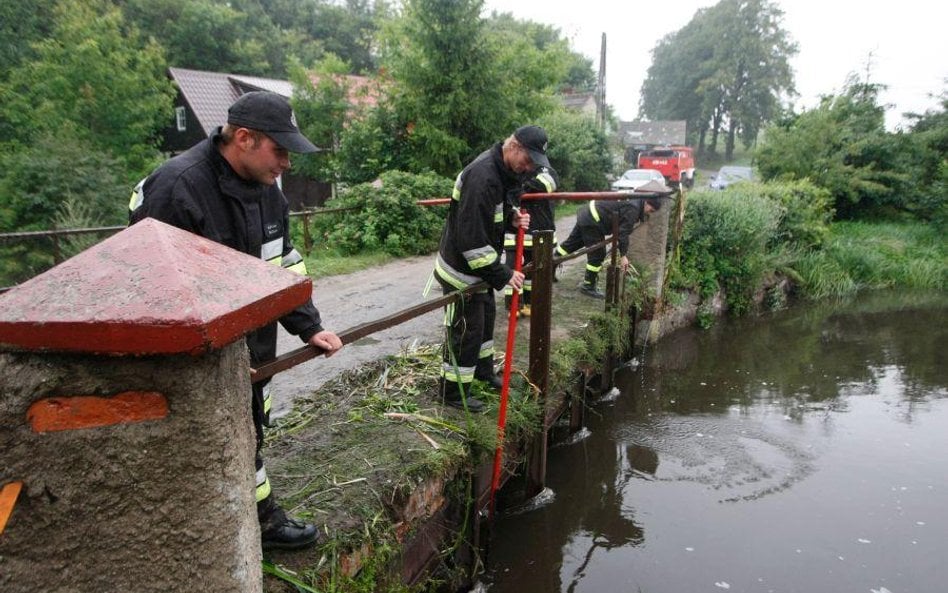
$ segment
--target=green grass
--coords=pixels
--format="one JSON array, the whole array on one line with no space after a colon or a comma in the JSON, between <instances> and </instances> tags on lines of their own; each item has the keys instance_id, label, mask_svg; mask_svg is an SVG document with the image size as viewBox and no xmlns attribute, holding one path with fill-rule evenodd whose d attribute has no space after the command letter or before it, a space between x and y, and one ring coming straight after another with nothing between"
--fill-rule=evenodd
<instances>
[{"instance_id":1,"label":"green grass","mask_svg":"<svg viewBox=\"0 0 948 593\"><path fill-rule=\"evenodd\" d=\"M308 255L304 254L308 275L314 279L360 271L383 265L395 260L394 256L384 252L378 251L365 252L354 255L342 255L332 249L326 248L314 247Z\"/></svg>"},{"instance_id":2,"label":"green grass","mask_svg":"<svg viewBox=\"0 0 948 593\"><path fill-rule=\"evenodd\" d=\"M823 249L804 254L791 267L801 276L804 295L812 299L843 296L865 289L892 288L942 290L948 285L948 248L942 236L933 226L917 223L838 222L832 226L830 237Z\"/></svg>"}]
</instances>

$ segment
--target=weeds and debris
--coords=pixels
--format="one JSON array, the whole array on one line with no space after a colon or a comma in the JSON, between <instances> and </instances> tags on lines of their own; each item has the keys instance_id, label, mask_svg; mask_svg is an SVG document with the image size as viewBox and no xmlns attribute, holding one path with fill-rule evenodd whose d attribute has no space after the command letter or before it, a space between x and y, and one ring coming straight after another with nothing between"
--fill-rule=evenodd
<instances>
[{"instance_id":1,"label":"weeds and debris","mask_svg":"<svg viewBox=\"0 0 948 593\"><path fill-rule=\"evenodd\" d=\"M496 421L500 395L475 380L470 394L486 403L487 413L471 414L441 405L438 394L441 344L415 347L357 369L323 385L319 392L296 402L292 411L268 431L264 454L270 478L281 504L292 514L317 524L327 534L327 544L305 552L271 552L265 562L265 592L274 593L315 590L322 592L357 591L411 591L428 588L432 582L410 589L401 583L400 553L417 528L450 501L454 508L467 509L453 539L441 550L444 561L434 577L450 583L458 577L451 557L464 541L472 503L471 474L478 466L491 460L496 446ZM607 350L627 342L628 318L602 313L602 301L561 297L556 302L550 384L551 393L568 394L574 387L577 368L598 368ZM525 378L529 334L524 323L519 333L508 405L505 439L508 443L525 442L542 428L545 415L536 396L538 389ZM556 285L557 292L576 290L568 275ZM506 324L498 320L497 332L506 332Z\"/></svg>"}]
</instances>

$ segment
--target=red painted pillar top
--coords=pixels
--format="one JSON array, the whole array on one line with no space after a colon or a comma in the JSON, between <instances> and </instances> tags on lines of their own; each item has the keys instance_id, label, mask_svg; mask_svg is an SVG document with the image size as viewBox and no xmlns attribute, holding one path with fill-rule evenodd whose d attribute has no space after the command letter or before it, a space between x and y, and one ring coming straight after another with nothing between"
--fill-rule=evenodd
<instances>
[{"instance_id":1,"label":"red painted pillar top","mask_svg":"<svg viewBox=\"0 0 948 593\"><path fill-rule=\"evenodd\" d=\"M154 219L146 219L0 296L0 349L64 351L124 355L188 353L195 354L222 347L291 311L311 297L312 280Z\"/></svg>"}]
</instances>

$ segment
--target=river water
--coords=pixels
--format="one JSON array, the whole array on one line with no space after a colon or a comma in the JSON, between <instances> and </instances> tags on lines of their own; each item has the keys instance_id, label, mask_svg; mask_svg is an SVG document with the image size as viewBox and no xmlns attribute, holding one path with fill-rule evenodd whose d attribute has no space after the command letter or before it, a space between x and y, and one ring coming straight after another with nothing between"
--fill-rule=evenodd
<instances>
[{"instance_id":1,"label":"river water","mask_svg":"<svg viewBox=\"0 0 948 593\"><path fill-rule=\"evenodd\" d=\"M802 306L761 317L721 322L709 331L685 330L668 337L645 354L643 363L618 375L619 395L590 404L585 438L550 449L547 482L553 501L531 510L508 509L498 516L482 584L492 593L591 593L790 592L939 593L948 591L948 370L946 366L948 297L878 294L848 302Z\"/></svg>"}]
</instances>

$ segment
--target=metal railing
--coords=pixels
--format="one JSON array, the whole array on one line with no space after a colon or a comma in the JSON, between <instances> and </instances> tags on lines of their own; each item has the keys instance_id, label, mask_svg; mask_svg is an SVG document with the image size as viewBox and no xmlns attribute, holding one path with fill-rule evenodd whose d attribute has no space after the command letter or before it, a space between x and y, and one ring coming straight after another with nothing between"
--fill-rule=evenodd
<instances>
[{"instance_id":1,"label":"metal railing","mask_svg":"<svg viewBox=\"0 0 948 593\"><path fill-rule=\"evenodd\" d=\"M128 225L121 226L111 226L65 229L51 229L47 230L0 233L0 244L25 241L49 239L52 243L53 249L53 261L55 266L66 259L63 255L61 240L65 238L88 235L110 235L124 230ZM302 218L304 246L305 253L309 256L314 243L309 224L310 218L319 215L361 210L361 207L342 207L340 208L323 208L309 209L289 213L289 218ZM0 287L0 294L10 290L16 286Z\"/></svg>"},{"instance_id":2,"label":"metal railing","mask_svg":"<svg viewBox=\"0 0 948 593\"><path fill-rule=\"evenodd\" d=\"M544 413L541 430L526 446L527 458L525 473L528 497L539 493L545 486L548 434L557 418L570 408L570 431L577 431L582 427L588 376L581 374L574 393L568 393L549 404L551 338L553 302L553 272L556 266L610 245L612 249L611 261L606 271L606 296L603 307L622 316L636 314L619 306L622 302L626 283L622 282L618 262L618 220L613 220L612 236L597 243L560 257L553 257L555 234L552 230L534 232L533 261L522 270L532 278L532 312L530 319L527 380L535 387L540 406ZM343 344L351 344L360 339L401 324L462 299L465 294L489 287L484 281L455 292L435 298L342 331L338 335ZM321 355L325 351L307 344L254 369L251 381L257 383ZM92 229L72 229L23 233L8 233L0 236L0 240L115 232L126 227L103 227ZM481 512L488 503L489 485L478 476L474 484L475 500L472 522L474 546L479 547ZM611 192L580 194L543 194L525 195L524 199L611 200L629 199L629 195ZM603 360L599 390L606 391L612 387L612 371L617 365L617 353L609 350ZM291 215L303 217L304 227L308 227L308 216L359 209L340 208L303 211ZM671 197L663 194L651 193L633 196L642 199ZM504 472L504 481L511 476L513 472ZM513 357L514 352L506 352L505 356ZM448 203L450 199L438 203Z\"/></svg>"}]
</instances>

